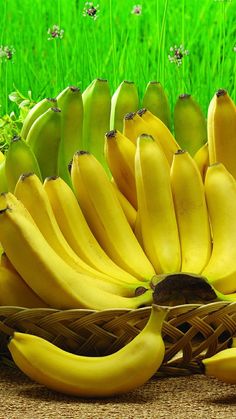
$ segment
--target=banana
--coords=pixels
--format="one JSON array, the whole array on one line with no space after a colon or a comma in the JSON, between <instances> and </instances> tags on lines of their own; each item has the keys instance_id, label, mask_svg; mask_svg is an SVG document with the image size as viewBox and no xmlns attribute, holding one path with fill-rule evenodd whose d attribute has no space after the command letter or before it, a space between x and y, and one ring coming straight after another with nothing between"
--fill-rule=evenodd
<instances>
[{"instance_id":1,"label":"banana","mask_svg":"<svg viewBox=\"0 0 236 419\"><path fill-rule=\"evenodd\" d=\"M78 273L71 267L54 251L35 224L14 207L10 207L7 203L1 202L0 219L0 241L12 264L23 279L34 292L47 304L51 307L60 309L81 308L100 310L112 308L122 308L135 309L141 306L152 304L152 291L148 290L140 295L133 297L125 297L105 291L97 287L94 278ZM1 196L1 200L4 201L4 196Z\"/></svg>"},{"instance_id":2,"label":"banana","mask_svg":"<svg viewBox=\"0 0 236 419\"><path fill-rule=\"evenodd\" d=\"M198 149L194 156L194 159L198 167L203 180L204 181L207 168L209 165L209 154L208 143L206 142L202 147Z\"/></svg>"},{"instance_id":3,"label":"banana","mask_svg":"<svg viewBox=\"0 0 236 419\"><path fill-rule=\"evenodd\" d=\"M80 89L74 86L69 86L62 91L57 97L58 106L61 110L61 141L59 155L59 174L62 178L68 182L70 178L68 170L68 166L75 152L83 148L82 143L83 121L83 108L82 97Z\"/></svg>"},{"instance_id":4,"label":"banana","mask_svg":"<svg viewBox=\"0 0 236 419\"><path fill-rule=\"evenodd\" d=\"M91 83L82 94L84 114L83 123L83 148L91 152L102 164L108 170L105 160L104 153L104 135L109 130L111 103L111 98L109 86L107 80L97 78Z\"/></svg>"},{"instance_id":5,"label":"banana","mask_svg":"<svg viewBox=\"0 0 236 419\"><path fill-rule=\"evenodd\" d=\"M76 198L73 192L65 182L59 177L46 178L43 186L46 192L58 224L67 242L77 255L89 265L95 269L113 278L127 282L136 284L137 280L127 272L123 270L110 259L96 240L89 227Z\"/></svg>"},{"instance_id":6,"label":"banana","mask_svg":"<svg viewBox=\"0 0 236 419\"><path fill-rule=\"evenodd\" d=\"M139 102L138 91L136 86L134 82L125 80L119 85L117 89L114 93L111 100L110 128L110 130L117 130L122 131L123 127L123 119L125 115L129 112L136 112L139 107Z\"/></svg>"},{"instance_id":7,"label":"banana","mask_svg":"<svg viewBox=\"0 0 236 419\"><path fill-rule=\"evenodd\" d=\"M32 308L39 308L48 307L31 289L24 281L18 273L14 270L6 268L1 265L0 268L0 306L14 306Z\"/></svg>"},{"instance_id":8,"label":"banana","mask_svg":"<svg viewBox=\"0 0 236 419\"><path fill-rule=\"evenodd\" d=\"M236 349L234 346L233 348L229 348L222 350L211 357L202 360L203 367L203 371L206 376L214 377L226 383L232 384L236 384Z\"/></svg>"},{"instance_id":9,"label":"banana","mask_svg":"<svg viewBox=\"0 0 236 419\"><path fill-rule=\"evenodd\" d=\"M15 363L27 376L39 383L53 390L72 395L87 397L105 397L128 392L142 385L150 379L159 368L163 360L165 352L165 346L161 334L162 326L168 310L154 305L153 304L150 316L146 325L138 335L130 342L117 351L109 355L93 357L72 354L61 349L42 338L25 333L15 332L9 342L8 347ZM144 363L146 367L141 367Z\"/></svg>"},{"instance_id":10,"label":"banana","mask_svg":"<svg viewBox=\"0 0 236 419\"><path fill-rule=\"evenodd\" d=\"M111 181L117 197L123 210L126 217L132 229L133 230L134 230L136 221L137 213L136 209L133 207L129 201L120 190L115 183L113 178L112 177Z\"/></svg>"},{"instance_id":11,"label":"banana","mask_svg":"<svg viewBox=\"0 0 236 419\"><path fill-rule=\"evenodd\" d=\"M51 107L55 107L57 106L57 102L55 98L44 98L34 105L29 111L26 117L23 122L22 128L20 134L21 137L26 140L28 134L31 127L38 117L42 115L44 113Z\"/></svg>"},{"instance_id":12,"label":"banana","mask_svg":"<svg viewBox=\"0 0 236 419\"><path fill-rule=\"evenodd\" d=\"M188 152L179 149L174 155L171 170L171 185L175 209L179 233L182 259L181 272L192 272L196 274L200 274L208 262L211 255L211 236L203 182L197 166L195 162Z\"/></svg>"},{"instance_id":13,"label":"banana","mask_svg":"<svg viewBox=\"0 0 236 419\"><path fill-rule=\"evenodd\" d=\"M5 155L0 149L0 162L1 164L4 160L5 162Z\"/></svg>"},{"instance_id":14,"label":"banana","mask_svg":"<svg viewBox=\"0 0 236 419\"><path fill-rule=\"evenodd\" d=\"M6 177L9 191L13 192L20 175L25 172L34 172L40 179L41 177L40 169L35 155L33 151L29 145L22 138L17 136L13 138L9 145L9 147L6 155L5 168Z\"/></svg>"},{"instance_id":15,"label":"banana","mask_svg":"<svg viewBox=\"0 0 236 419\"><path fill-rule=\"evenodd\" d=\"M217 162L223 163L227 170L236 178L236 165L235 161L236 149L236 108L234 103L228 94L226 90L221 89L216 92L209 105L207 125L208 131L209 156L210 164Z\"/></svg>"},{"instance_id":16,"label":"banana","mask_svg":"<svg viewBox=\"0 0 236 419\"><path fill-rule=\"evenodd\" d=\"M196 152L207 140L207 126L206 119L200 106L194 98L189 94L181 94L175 104L174 109L174 125L175 137L181 148L187 150L192 157Z\"/></svg>"},{"instance_id":17,"label":"banana","mask_svg":"<svg viewBox=\"0 0 236 419\"><path fill-rule=\"evenodd\" d=\"M137 198L135 182L135 178L134 161L136 148L134 144L118 130L113 130L106 133L105 138L105 146L104 148L106 160L112 175L119 189L124 195L135 209L137 209Z\"/></svg>"},{"instance_id":18,"label":"banana","mask_svg":"<svg viewBox=\"0 0 236 419\"><path fill-rule=\"evenodd\" d=\"M0 162L0 193L5 192L9 191L8 190L7 178L6 177L5 164L6 160L4 158L4 160Z\"/></svg>"},{"instance_id":19,"label":"banana","mask_svg":"<svg viewBox=\"0 0 236 419\"><path fill-rule=\"evenodd\" d=\"M149 111L149 110L144 108L138 111L138 114L141 118L147 127L148 124L148 129L142 133L151 134L154 138L161 146L170 165L172 163L173 155L177 150L181 148L175 139L171 132L163 122ZM138 119L136 121L140 123Z\"/></svg>"},{"instance_id":20,"label":"banana","mask_svg":"<svg viewBox=\"0 0 236 419\"><path fill-rule=\"evenodd\" d=\"M105 171L100 163L93 155L86 152L79 152L74 155L71 172L72 181L79 203L91 229L98 241L109 256L113 261L134 276L143 281L149 281L155 272L153 267L140 246L125 216L108 177Z\"/></svg>"},{"instance_id":21,"label":"banana","mask_svg":"<svg viewBox=\"0 0 236 419\"><path fill-rule=\"evenodd\" d=\"M133 296L138 285L139 287L138 280L133 280L132 284L126 283L120 279L115 279L105 274L90 266L73 251L63 235L59 227L54 214L47 194L42 184L37 176L33 174L30 174L21 176L16 186L15 195L25 206L33 218L34 221L49 244L67 264L79 273L93 277L94 280L97 286L105 290L120 294L126 296Z\"/></svg>"},{"instance_id":22,"label":"banana","mask_svg":"<svg viewBox=\"0 0 236 419\"><path fill-rule=\"evenodd\" d=\"M29 145L33 151L35 155L38 162L43 180L48 176L58 175L59 169L59 152L61 137L61 110L58 108L50 108L44 113L38 117L31 127L27 136L26 140Z\"/></svg>"},{"instance_id":23,"label":"banana","mask_svg":"<svg viewBox=\"0 0 236 419\"><path fill-rule=\"evenodd\" d=\"M137 147L135 159L135 172L138 203L138 214L140 218L141 229L141 233L145 251L148 257L155 269L156 273L162 273L175 272L180 270L181 260L179 237L171 189L170 178L170 170L169 165L164 153L160 147L151 136L144 134L137 139Z\"/></svg>"},{"instance_id":24,"label":"banana","mask_svg":"<svg viewBox=\"0 0 236 419\"><path fill-rule=\"evenodd\" d=\"M123 135L133 142L136 147L136 140L140 133L136 130L137 126L134 121L134 116L137 114L134 112L130 112L126 114L123 119L123 127L122 131Z\"/></svg>"},{"instance_id":25,"label":"banana","mask_svg":"<svg viewBox=\"0 0 236 419\"><path fill-rule=\"evenodd\" d=\"M202 273L217 290L225 294L234 293L236 290L236 245L235 241L236 235L236 182L232 175L227 170L222 163L217 163L208 167L205 179L205 192L213 239L213 245L211 258Z\"/></svg>"},{"instance_id":26,"label":"banana","mask_svg":"<svg viewBox=\"0 0 236 419\"><path fill-rule=\"evenodd\" d=\"M16 272L15 268L14 267L7 256L5 252L3 251L0 257L0 267L2 267L6 268L6 269L11 271Z\"/></svg>"},{"instance_id":27,"label":"banana","mask_svg":"<svg viewBox=\"0 0 236 419\"><path fill-rule=\"evenodd\" d=\"M170 105L167 96L163 87L161 83L157 81L150 81L147 85L144 94L142 102L142 108L148 109L151 113L157 117L166 125L169 130L171 129L171 116Z\"/></svg>"}]
</instances>

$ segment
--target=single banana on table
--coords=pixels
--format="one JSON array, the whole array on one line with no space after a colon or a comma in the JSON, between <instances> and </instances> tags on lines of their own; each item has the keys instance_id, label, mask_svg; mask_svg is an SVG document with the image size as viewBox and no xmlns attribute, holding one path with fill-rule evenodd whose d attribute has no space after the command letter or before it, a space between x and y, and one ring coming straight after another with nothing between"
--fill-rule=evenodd
<instances>
[{"instance_id":1,"label":"single banana on table","mask_svg":"<svg viewBox=\"0 0 236 419\"><path fill-rule=\"evenodd\" d=\"M44 113L51 107L55 107L57 106L57 102L55 98L43 98L30 109L23 122L22 128L20 134L21 137L26 140L28 134L31 127L38 117L42 115Z\"/></svg>"},{"instance_id":2,"label":"single banana on table","mask_svg":"<svg viewBox=\"0 0 236 419\"><path fill-rule=\"evenodd\" d=\"M135 159L135 171L138 205L138 215L140 224L142 240L146 254L154 267L157 273L176 272L180 270L181 262L181 253L178 229L172 195L170 179L170 168L166 156L158 143L149 135L143 134L138 138Z\"/></svg>"},{"instance_id":3,"label":"single banana on table","mask_svg":"<svg viewBox=\"0 0 236 419\"><path fill-rule=\"evenodd\" d=\"M202 273L217 290L225 294L234 293L236 290L236 181L222 163L217 163L208 167L205 179L205 192L212 233L213 243L212 254L208 263Z\"/></svg>"},{"instance_id":4,"label":"single banana on table","mask_svg":"<svg viewBox=\"0 0 236 419\"><path fill-rule=\"evenodd\" d=\"M72 395L86 397L105 397L128 392L142 385L148 381L160 367L164 357L165 351L165 347L162 336L162 327L168 311L155 305L152 305L150 316L146 325L133 340L114 353L104 356L92 357L72 354L57 347L53 344L39 337L25 333L15 332L11 338L8 347L15 363L27 376L39 383L53 390Z\"/></svg>"},{"instance_id":5,"label":"single banana on table","mask_svg":"<svg viewBox=\"0 0 236 419\"><path fill-rule=\"evenodd\" d=\"M150 305L152 301L152 291L148 290L140 295L133 297L125 297L111 293L97 287L95 278L77 272L57 254L44 237L34 222L31 221L31 216L26 217L18 207L9 205L5 196L1 194L0 225L0 241L12 264L23 279L34 292L47 304L51 307L60 309L79 308L84 308L98 310L113 308L123 308L134 309L146 305Z\"/></svg>"},{"instance_id":6,"label":"single banana on table","mask_svg":"<svg viewBox=\"0 0 236 419\"><path fill-rule=\"evenodd\" d=\"M161 83L157 81L150 81L147 85L144 94L142 102L142 108L148 109L151 113L157 117L166 125L169 130L171 129L171 114L170 105L167 96L163 87Z\"/></svg>"},{"instance_id":7,"label":"single banana on table","mask_svg":"<svg viewBox=\"0 0 236 419\"><path fill-rule=\"evenodd\" d=\"M136 86L134 82L125 80L118 86L111 99L111 103L110 126L110 130L116 129L117 130L122 131L123 127L123 119L125 115L129 112L136 112L139 107L139 102L138 91Z\"/></svg>"},{"instance_id":8,"label":"single banana on table","mask_svg":"<svg viewBox=\"0 0 236 419\"><path fill-rule=\"evenodd\" d=\"M204 181L207 168L208 167L210 163L209 160L209 156L208 143L206 142L203 146L199 148L193 157L197 165L203 180Z\"/></svg>"},{"instance_id":9,"label":"single banana on table","mask_svg":"<svg viewBox=\"0 0 236 419\"><path fill-rule=\"evenodd\" d=\"M58 175L59 169L59 151L61 139L61 111L58 107L53 107L48 109L45 113L38 117L31 127L26 138L26 141L31 148L35 155L39 165L42 177L44 179L48 176Z\"/></svg>"},{"instance_id":10,"label":"single banana on table","mask_svg":"<svg viewBox=\"0 0 236 419\"><path fill-rule=\"evenodd\" d=\"M236 161L235 157L236 153L236 108L234 102L228 94L226 90L220 88L215 94L209 105L208 112L207 123L208 133L209 155L210 164L217 162L223 163L227 170L236 178Z\"/></svg>"},{"instance_id":11,"label":"single banana on table","mask_svg":"<svg viewBox=\"0 0 236 419\"><path fill-rule=\"evenodd\" d=\"M71 170L72 181L78 201L92 231L99 242L110 258L123 269L128 271L132 275L144 281L149 281L155 273L154 269L137 240L125 216L111 184L110 180L100 162L91 154L87 152L79 152L74 155Z\"/></svg>"},{"instance_id":12,"label":"single banana on table","mask_svg":"<svg viewBox=\"0 0 236 419\"><path fill-rule=\"evenodd\" d=\"M221 351L217 353L211 357L203 359L202 361L203 371L206 376L214 377L226 383L232 384L236 384L236 347L231 347L233 348L228 348Z\"/></svg>"},{"instance_id":13,"label":"single banana on table","mask_svg":"<svg viewBox=\"0 0 236 419\"><path fill-rule=\"evenodd\" d=\"M193 272L197 274L201 273L211 257L211 235L203 182L197 166L195 162L188 152L183 150L178 150L174 155L171 170L171 185L179 233L182 260L181 267L181 272Z\"/></svg>"},{"instance_id":14,"label":"single banana on table","mask_svg":"<svg viewBox=\"0 0 236 419\"><path fill-rule=\"evenodd\" d=\"M207 126L206 119L200 106L194 98L189 94L181 94L178 99L175 105L174 110L174 129L176 141L177 141L181 148L187 150L192 157L197 151L207 140Z\"/></svg>"},{"instance_id":15,"label":"single banana on table","mask_svg":"<svg viewBox=\"0 0 236 419\"><path fill-rule=\"evenodd\" d=\"M128 200L135 209L137 209L137 198L135 182L135 171L134 164L135 154L136 148L134 144L118 130L113 130L105 133L105 145L104 147L105 157L110 170L115 182L119 189Z\"/></svg>"}]
</instances>

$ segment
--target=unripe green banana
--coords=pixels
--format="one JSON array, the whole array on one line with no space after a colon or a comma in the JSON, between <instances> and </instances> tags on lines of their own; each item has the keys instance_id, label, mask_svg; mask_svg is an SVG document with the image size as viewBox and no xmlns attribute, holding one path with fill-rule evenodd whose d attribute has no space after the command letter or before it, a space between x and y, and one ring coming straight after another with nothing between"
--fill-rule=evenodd
<instances>
[{"instance_id":1,"label":"unripe green banana","mask_svg":"<svg viewBox=\"0 0 236 419\"><path fill-rule=\"evenodd\" d=\"M6 175L5 170L5 158L4 160L0 162L0 193L5 192L9 191L8 190L8 187Z\"/></svg>"},{"instance_id":2,"label":"unripe green banana","mask_svg":"<svg viewBox=\"0 0 236 419\"><path fill-rule=\"evenodd\" d=\"M61 137L61 110L58 108L50 108L36 120L32 126L27 136L26 140L29 145L33 151L38 161L43 180L44 179L49 176L54 176L58 175L59 169L59 152Z\"/></svg>"},{"instance_id":3,"label":"unripe green banana","mask_svg":"<svg viewBox=\"0 0 236 419\"><path fill-rule=\"evenodd\" d=\"M83 121L83 108L82 97L81 92L79 88L74 86L69 86L62 91L57 97L58 106L61 110L61 142L59 156L59 175L68 183L69 174L68 171L68 164L72 159L75 152L83 148L82 143Z\"/></svg>"},{"instance_id":4,"label":"unripe green banana","mask_svg":"<svg viewBox=\"0 0 236 419\"><path fill-rule=\"evenodd\" d=\"M23 124L20 135L22 136L25 140L31 127L37 118L45 112L51 107L53 107L57 106L57 102L55 98L44 98L39 102L34 105L29 111L23 123Z\"/></svg>"},{"instance_id":5,"label":"unripe green banana","mask_svg":"<svg viewBox=\"0 0 236 419\"><path fill-rule=\"evenodd\" d=\"M150 112L156 116L171 130L171 114L169 101L164 89L161 83L157 81L151 81L147 84L142 103L142 108L147 108Z\"/></svg>"},{"instance_id":6,"label":"unripe green banana","mask_svg":"<svg viewBox=\"0 0 236 419\"><path fill-rule=\"evenodd\" d=\"M8 188L9 191L13 192L16 184L21 174L28 172L32 172L36 174L40 179L41 177L40 169L37 160L33 151L31 148L21 137L17 136L18 137L14 137L10 143L6 156L5 166L5 170Z\"/></svg>"},{"instance_id":7,"label":"unripe green banana","mask_svg":"<svg viewBox=\"0 0 236 419\"><path fill-rule=\"evenodd\" d=\"M123 119L125 115L129 112L136 112L139 108L139 102L138 91L136 86L134 82L126 80L122 82L114 93L111 100L111 107L110 126L110 130L116 129L122 132L123 128Z\"/></svg>"},{"instance_id":8,"label":"unripe green banana","mask_svg":"<svg viewBox=\"0 0 236 419\"><path fill-rule=\"evenodd\" d=\"M83 148L91 153L99 160L106 170L108 170L104 155L104 137L106 132L109 131L109 127L111 104L111 98L109 86L107 80L97 78L86 89L83 93L82 96L84 112L83 127Z\"/></svg>"},{"instance_id":9,"label":"unripe green banana","mask_svg":"<svg viewBox=\"0 0 236 419\"><path fill-rule=\"evenodd\" d=\"M180 144L181 148L189 152L193 157L196 152L207 140L207 128L206 119L202 111L200 106L193 97L189 94L183 94L179 96L179 97L175 105L174 110L174 128L176 141Z\"/></svg>"}]
</instances>

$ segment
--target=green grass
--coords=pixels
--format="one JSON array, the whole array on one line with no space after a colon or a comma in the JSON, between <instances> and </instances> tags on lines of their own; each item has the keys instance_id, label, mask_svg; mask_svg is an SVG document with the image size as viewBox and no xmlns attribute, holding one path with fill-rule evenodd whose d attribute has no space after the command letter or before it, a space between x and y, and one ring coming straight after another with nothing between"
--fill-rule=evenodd
<instances>
[{"instance_id":1,"label":"green grass","mask_svg":"<svg viewBox=\"0 0 236 419\"><path fill-rule=\"evenodd\" d=\"M236 43L235 23L236 9L236 0L165 0L133 1L97 0L94 5L99 4L100 11L97 20L82 16L85 1L77 0L34 0L33 5L31 0L9 0L1 3L0 18L0 45L14 46L15 52L12 60L0 61L0 115L17 108L8 100L9 93L16 89L26 95L28 90L32 90L32 96L36 100L46 96L54 96L67 85L73 84L85 89L90 82L97 77L108 79L112 93L123 79L136 81L141 98L148 80L157 80L162 83L168 95L172 109L179 94L190 93L196 98L206 113L209 102L215 91L220 88L227 89L232 98L236 101L236 52L232 51ZM179 68L168 60L169 47L181 44L189 51L189 55L183 58L183 64ZM49 41L47 31L53 24L57 24L65 31L63 39L56 39ZM141 16L130 14L134 4L143 4Z\"/></svg>"}]
</instances>

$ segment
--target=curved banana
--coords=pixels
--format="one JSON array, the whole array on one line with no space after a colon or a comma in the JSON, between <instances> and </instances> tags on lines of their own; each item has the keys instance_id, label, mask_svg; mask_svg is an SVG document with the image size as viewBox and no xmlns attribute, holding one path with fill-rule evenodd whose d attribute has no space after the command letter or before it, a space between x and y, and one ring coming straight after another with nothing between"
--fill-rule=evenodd
<instances>
[{"instance_id":1,"label":"curved banana","mask_svg":"<svg viewBox=\"0 0 236 419\"><path fill-rule=\"evenodd\" d=\"M171 129L171 114L170 105L167 96L163 87L161 83L157 81L150 81L147 85L144 94L142 102L142 108L148 109L151 113L157 117L166 125L169 130Z\"/></svg>"},{"instance_id":2,"label":"curved banana","mask_svg":"<svg viewBox=\"0 0 236 419\"><path fill-rule=\"evenodd\" d=\"M35 224L21 213L16 207L11 207L6 203L4 208L1 202L0 219L0 241L12 264L23 279L34 292L47 304L51 307L60 309L81 308L100 310L111 308L123 308L134 309L144 305L149 305L152 301L152 293L150 289L136 297L125 297L105 291L97 287L94 278L78 273L71 267L54 251ZM3 201L4 196L0 197Z\"/></svg>"},{"instance_id":3,"label":"curved banana","mask_svg":"<svg viewBox=\"0 0 236 419\"><path fill-rule=\"evenodd\" d=\"M9 191L13 192L16 184L21 174L27 172L34 172L40 179L41 177L40 169L35 155L33 151L29 145L20 137L14 137L10 143L6 156L5 166L5 170L8 187Z\"/></svg>"},{"instance_id":4,"label":"curved banana","mask_svg":"<svg viewBox=\"0 0 236 419\"><path fill-rule=\"evenodd\" d=\"M221 89L216 92L209 105L207 122L208 130L209 158L211 164L218 162L223 163L227 170L236 178L236 163L235 159L236 151L236 108L234 103L228 94L226 90Z\"/></svg>"},{"instance_id":5,"label":"curved banana","mask_svg":"<svg viewBox=\"0 0 236 419\"><path fill-rule=\"evenodd\" d=\"M142 385L151 378L159 368L163 360L165 352L165 346L161 334L162 326L167 313L166 309L153 305L149 319L146 325L138 335L133 340L117 351L109 355L93 357L72 354L61 349L46 340L36 336L25 333L15 332L8 345L11 354L17 366L27 375L32 379L49 388L64 393L78 396L89 397L105 397L127 392L137 387Z\"/></svg>"},{"instance_id":6,"label":"curved banana","mask_svg":"<svg viewBox=\"0 0 236 419\"><path fill-rule=\"evenodd\" d=\"M178 230L172 196L170 180L170 168L168 162L162 149L151 136L144 134L137 139L137 147L135 159L135 170L138 204L138 214L140 218L141 229L141 233L145 251L149 259L152 263L155 269L156 273L162 273L175 272L180 270L181 262L181 255Z\"/></svg>"},{"instance_id":7,"label":"curved banana","mask_svg":"<svg viewBox=\"0 0 236 419\"><path fill-rule=\"evenodd\" d=\"M124 195L135 209L137 209L137 198L135 182L135 174L134 163L136 147L132 142L119 131L113 130L106 133L105 138L105 146L104 148L106 160L112 175L119 189Z\"/></svg>"},{"instance_id":8,"label":"curved banana","mask_svg":"<svg viewBox=\"0 0 236 419\"><path fill-rule=\"evenodd\" d=\"M50 108L44 113L38 117L31 127L27 136L26 140L29 145L33 151L35 155L38 162L43 180L48 176L58 175L59 169L59 152L61 137L61 110L58 108Z\"/></svg>"},{"instance_id":9,"label":"curved banana","mask_svg":"<svg viewBox=\"0 0 236 419\"><path fill-rule=\"evenodd\" d=\"M93 155L86 152L79 152L74 155L71 171L72 182L82 210L93 233L105 251L113 261L134 276L143 281L150 280L155 273L153 267L140 246L125 216L108 177L105 171L100 163Z\"/></svg>"},{"instance_id":10,"label":"curved banana","mask_svg":"<svg viewBox=\"0 0 236 419\"><path fill-rule=\"evenodd\" d=\"M182 259L181 272L192 272L196 274L201 273L211 257L211 238L208 214L205 197L204 187L200 173L195 162L188 152L179 149L174 155L171 170L171 185L179 234Z\"/></svg>"},{"instance_id":11,"label":"curved banana","mask_svg":"<svg viewBox=\"0 0 236 419\"><path fill-rule=\"evenodd\" d=\"M127 272L123 270L110 259L96 240L89 227L76 198L73 192L65 182L60 177L46 178L43 186L46 192L58 224L67 242L77 255L89 265L93 268L111 277L128 283L129 284L137 284L137 279L132 276Z\"/></svg>"},{"instance_id":12,"label":"curved banana","mask_svg":"<svg viewBox=\"0 0 236 419\"><path fill-rule=\"evenodd\" d=\"M38 117L42 115L44 113L51 107L55 107L57 106L57 102L55 98L44 98L37 103L30 109L23 122L22 128L20 134L22 138L26 140L28 134L31 127Z\"/></svg>"},{"instance_id":13,"label":"curved banana","mask_svg":"<svg viewBox=\"0 0 236 419\"><path fill-rule=\"evenodd\" d=\"M118 86L111 99L111 103L110 126L110 130L116 129L117 130L122 131L123 127L123 119L125 115L129 112L136 112L139 107L139 102L138 91L136 86L134 82L125 80Z\"/></svg>"},{"instance_id":14,"label":"curved banana","mask_svg":"<svg viewBox=\"0 0 236 419\"><path fill-rule=\"evenodd\" d=\"M133 207L129 201L120 190L114 181L113 177L111 180L111 182L112 184L118 199L126 217L132 229L133 230L134 230L136 221L137 213L136 209Z\"/></svg>"},{"instance_id":15,"label":"curved banana","mask_svg":"<svg viewBox=\"0 0 236 419\"><path fill-rule=\"evenodd\" d=\"M202 362L204 368L204 372L206 376L214 377L224 382L231 384L236 384L236 348L234 347L232 348L228 348L221 351L212 356L213 357L203 359Z\"/></svg>"},{"instance_id":16,"label":"curved banana","mask_svg":"<svg viewBox=\"0 0 236 419\"><path fill-rule=\"evenodd\" d=\"M207 140L207 126L206 119L200 106L194 98L189 94L181 94L175 104L174 111L174 129L176 141L179 143L181 148L189 152L192 157L196 152Z\"/></svg>"},{"instance_id":17,"label":"curved banana","mask_svg":"<svg viewBox=\"0 0 236 419\"><path fill-rule=\"evenodd\" d=\"M234 293L236 290L236 182L233 176L227 170L222 163L217 163L208 167L205 179L205 192L213 239L213 246L211 258L202 273L217 290L225 294Z\"/></svg>"},{"instance_id":18,"label":"curved banana","mask_svg":"<svg viewBox=\"0 0 236 419\"><path fill-rule=\"evenodd\" d=\"M206 142L202 147L198 149L194 156L194 159L198 167L203 180L204 181L207 168L209 165L209 154L208 143Z\"/></svg>"},{"instance_id":19,"label":"curved banana","mask_svg":"<svg viewBox=\"0 0 236 419\"><path fill-rule=\"evenodd\" d=\"M47 194L42 184L37 176L33 174L26 175L22 175L17 183L15 190L15 195L25 206L31 215L34 221L49 244L65 262L77 272L83 274L93 277L94 281L99 288L125 296L133 296L138 285L139 287L138 280L133 280L133 283L126 283L121 279L115 279L108 275L99 271L88 264L75 253L66 240L61 231L57 222Z\"/></svg>"},{"instance_id":20,"label":"curved banana","mask_svg":"<svg viewBox=\"0 0 236 419\"><path fill-rule=\"evenodd\" d=\"M25 282L17 272L7 268L0 265L0 306L14 306L31 308L37 308L48 307L43 300L39 298Z\"/></svg>"}]
</instances>

